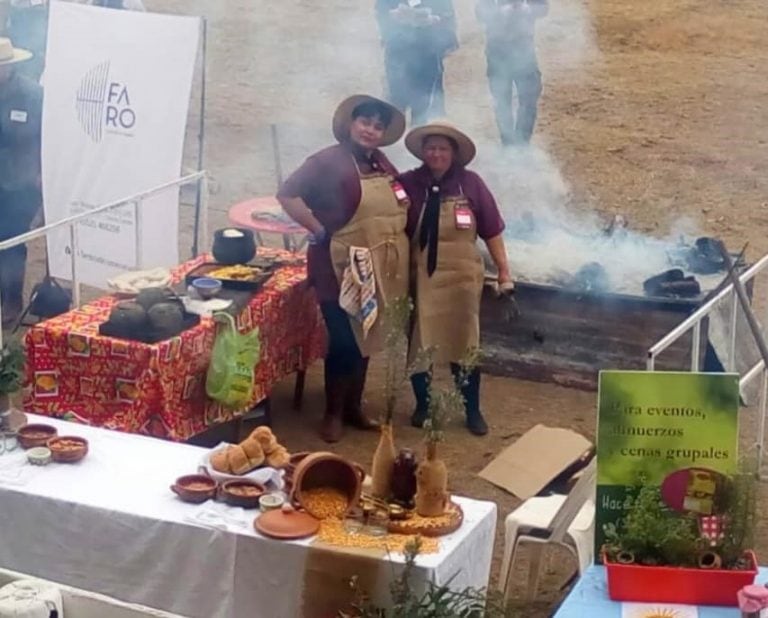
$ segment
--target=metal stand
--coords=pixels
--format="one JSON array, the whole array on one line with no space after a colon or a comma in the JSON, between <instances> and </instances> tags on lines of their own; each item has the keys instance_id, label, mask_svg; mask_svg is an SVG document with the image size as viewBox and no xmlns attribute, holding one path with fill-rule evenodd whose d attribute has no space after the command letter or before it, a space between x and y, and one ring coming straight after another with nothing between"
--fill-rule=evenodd
<instances>
[{"instance_id":1,"label":"metal stand","mask_svg":"<svg viewBox=\"0 0 768 618\"><path fill-rule=\"evenodd\" d=\"M201 18L202 28L202 56L201 79L200 109L198 143L198 150L197 171L204 170L205 137L206 93L207 73L207 18ZM193 242L191 250L192 257L197 257L199 250L199 242L201 211L203 187L203 181L198 179L194 220Z\"/></svg>"}]
</instances>

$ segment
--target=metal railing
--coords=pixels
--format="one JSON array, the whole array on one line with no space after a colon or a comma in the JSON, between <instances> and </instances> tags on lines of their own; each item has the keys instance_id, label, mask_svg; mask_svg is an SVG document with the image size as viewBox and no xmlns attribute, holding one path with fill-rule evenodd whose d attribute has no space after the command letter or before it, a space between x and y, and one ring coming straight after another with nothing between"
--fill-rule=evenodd
<instances>
[{"instance_id":1,"label":"metal railing","mask_svg":"<svg viewBox=\"0 0 768 618\"><path fill-rule=\"evenodd\" d=\"M208 179L207 172L203 170L186 175L176 180L165 183L127 197L119 199L81 213L64 218L52 223L0 242L0 251L24 244L35 239L48 236L51 232L65 228L69 228L71 250L70 255L72 274L73 303L77 308L81 303L81 291L77 268L77 261L79 243L78 224L82 221L93 216L125 206L133 206L135 221L136 262L135 268L142 268L142 203L148 198L169 190L193 183L198 183L201 197L200 212L200 233L203 238L207 238L207 219ZM0 321L2 318L2 298L0 298ZM0 329L0 347L3 343L3 335Z\"/></svg>"},{"instance_id":2,"label":"metal railing","mask_svg":"<svg viewBox=\"0 0 768 618\"><path fill-rule=\"evenodd\" d=\"M648 371L654 371L658 356L692 330L691 351L691 373L700 371L702 323L721 302L730 303L730 326L728 334L728 354L724 367L727 372L739 373L736 362L737 319L740 308L739 301L733 283L729 283L714 296L648 350L646 365ZM739 385L742 392L758 378L760 387L758 402L759 419L757 440L756 444L758 464L762 477L762 469L766 422L766 408L768 401L768 373L762 358L739 376ZM768 267L768 255L767 254L738 277L745 286Z\"/></svg>"}]
</instances>

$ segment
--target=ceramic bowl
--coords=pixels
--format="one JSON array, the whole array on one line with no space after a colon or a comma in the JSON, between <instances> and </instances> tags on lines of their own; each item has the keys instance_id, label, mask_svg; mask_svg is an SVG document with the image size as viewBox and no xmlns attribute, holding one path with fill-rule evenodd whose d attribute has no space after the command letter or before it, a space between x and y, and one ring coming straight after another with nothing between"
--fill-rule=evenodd
<instances>
[{"instance_id":1,"label":"ceramic bowl","mask_svg":"<svg viewBox=\"0 0 768 618\"><path fill-rule=\"evenodd\" d=\"M45 447L50 439L56 437L57 433L57 429L53 426L42 424L28 424L18 429L17 440L23 449L29 449L37 447Z\"/></svg>"},{"instance_id":2,"label":"ceramic bowl","mask_svg":"<svg viewBox=\"0 0 768 618\"><path fill-rule=\"evenodd\" d=\"M282 508L285 502L283 496L277 493L273 493L269 494L266 494L260 497L259 502L260 510L263 512Z\"/></svg>"},{"instance_id":3,"label":"ceramic bowl","mask_svg":"<svg viewBox=\"0 0 768 618\"><path fill-rule=\"evenodd\" d=\"M260 499L265 493L265 488L261 485L252 481L242 480L231 480L223 483L221 487L220 496L223 501L229 505L244 508L258 508Z\"/></svg>"},{"instance_id":4,"label":"ceramic bowl","mask_svg":"<svg viewBox=\"0 0 768 618\"><path fill-rule=\"evenodd\" d=\"M74 436L59 436L49 440L46 446L50 449L53 461L60 463L74 463L83 459L88 452L88 441L82 437Z\"/></svg>"},{"instance_id":5,"label":"ceramic bowl","mask_svg":"<svg viewBox=\"0 0 768 618\"><path fill-rule=\"evenodd\" d=\"M33 447L27 451L27 457L29 462L34 465L44 466L51 462L52 454L50 450L46 447Z\"/></svg>"},{"instance_id":6,"label":"ceramic bowl","mask_svg":"<svg viewBox=\"0 0 768 618\"><path fill-rule=\"evenodd\" d=\"M218 487L216 481L207 475L195 474L179 477L174 484L169 488L182 500L190 503L199 504L215 497Z\"/></svg>"},{"instance_id":7,"label":"ceramic bowl","mask_svg":"<svg viewBox=\"0 0 768 618\"><path fill-rule=\"evenodd\" d=\"M202 278L197 278L192 281L192 287L203 300L208 300L218 295L222 288L222 282L218 279L207 277L200 277Z\"/></svg>"}]
</instances>

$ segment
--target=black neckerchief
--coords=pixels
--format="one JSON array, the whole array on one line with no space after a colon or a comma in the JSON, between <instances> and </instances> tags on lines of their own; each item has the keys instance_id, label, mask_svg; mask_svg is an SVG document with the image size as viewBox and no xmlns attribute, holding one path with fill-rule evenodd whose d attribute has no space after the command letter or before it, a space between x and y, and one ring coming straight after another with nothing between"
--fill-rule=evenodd
<instances>
[{"instance_id":1,"label":"black neckerchief","mask_svg":"<svg viewBox=\"0 0 768 618\"><path fill-rule=\"evenodd\" d=\"M430 278L434 272L437 264L438 244L440 212L441 198L441 187L439 181L432 179L427 190L427 195L421 225L419 239L419 244L422 251L427 247L427 273Z\"/></svg>"}]
</instances>

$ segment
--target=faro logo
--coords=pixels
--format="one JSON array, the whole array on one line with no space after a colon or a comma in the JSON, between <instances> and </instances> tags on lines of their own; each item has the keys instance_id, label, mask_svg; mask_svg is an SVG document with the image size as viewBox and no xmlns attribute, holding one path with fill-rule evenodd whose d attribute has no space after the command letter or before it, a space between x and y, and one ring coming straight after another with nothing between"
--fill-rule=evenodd
<instances>
[{"instance_id":1,"label":"faro logo","mask_svg":"<svg viewBox=\"0 0 768 618\"><path fill-rule=\"evenodd\" d=\"M115 80L110 79L110 62L106 61L89 70L83 78L78 89L76 97L76 108L80 124L87 135L95 142L100 142L103 138L104 133L110 133L130 136L136 124L136 115L131 103L130 93L127 85Z\"/></svg>"}]
</instances>

